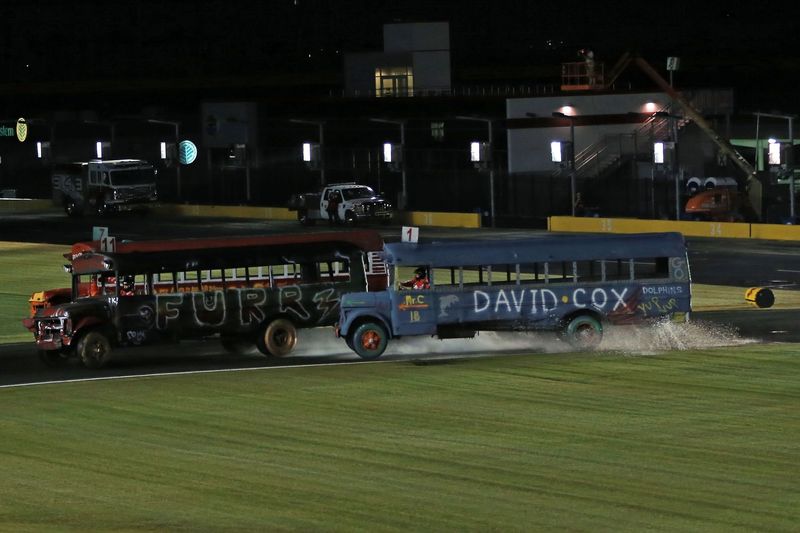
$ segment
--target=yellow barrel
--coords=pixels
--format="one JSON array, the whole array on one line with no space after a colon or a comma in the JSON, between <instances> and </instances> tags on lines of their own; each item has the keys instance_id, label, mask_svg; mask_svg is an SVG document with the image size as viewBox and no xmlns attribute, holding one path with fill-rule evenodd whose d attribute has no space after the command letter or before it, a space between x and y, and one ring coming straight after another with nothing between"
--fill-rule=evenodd
<instances>
[{"instance_id":1,"label":"yellow barrel","mask_svg":"<svg viewBox=\"0 0 800 533\"><path fill-rule=\"evenodd\" d=\"M771 289L767 288L754 287L746 290L745 295L745 300L753 304L759 308L769 308L774 304L775 300L774 294Z\"/></svg>"}]
</instances>

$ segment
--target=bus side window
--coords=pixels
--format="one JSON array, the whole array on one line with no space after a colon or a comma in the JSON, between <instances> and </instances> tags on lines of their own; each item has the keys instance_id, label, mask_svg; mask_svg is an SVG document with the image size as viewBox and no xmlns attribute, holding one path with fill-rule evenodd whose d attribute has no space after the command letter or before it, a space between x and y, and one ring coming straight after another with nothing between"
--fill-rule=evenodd
<instances>
[{"instance_id":1,"label":"bus side window","mask_svg":"<svg viewBox=\"0 0 800 533\"><path fill-rule=\"evenodd\" d=\"M449 290L459 286L461 282L461 270L457 267L438 267L432 269L430 277L431 280L435 289L443 288Z\"/></svg>"},{"instance_id":2,"label":"bus side window","mask_svg":"<svg viewBox=\"0 0 800 533\"><path fill-rule=\"evenodd\" d=\"M547 279L548 273L548 269L547 267L548 263L530 263L528 264L522 264L518 265L519 273L519 284L546 283L550 281Z\"/></svg>"},{"instance_id":3,"label":"bus side window","mask_svg":"<svg viewBox=\"0 0 800 533\"><path fill-rule=\"evenodd\" d=\"M652 279L669 278L669 273L668 258L664 257L660 257L656 258L639 258L634 261L634 275L635 279Z\"/></svg>"},{"instance_id":4,"label":"bus side window","mask_svg":"<svg viewBox=\"0 0 800 533\"><path fill-rule=\"evenodd\" d=\"M462 267L463 275L463 285L482 285L488 282L489 267L480 265L478 266L466 266Z\"/></svg>"},{"instance_id":5,"label":"bus side window","mask_svg":"<svg viewBox=\"0 0 800 533\"><path fill-rule=\"evenodd\" d=\"M631 270L632 260L615 259L617 260L604 260L603 263L605 266L605 281L618 281L623 280L627 281L631 279L632 274Z\"/></svg>"},{"instance_id":6,"label":"bus side window","mask_svg":"<svg viewBox=\"0 0 800 533\"><path fill-rule=\"evenodd\" d=\"M497 265L491 265L488 273L488 281L490 285L499 284L516 284L516 265L506 264L499 264Z\"/></svg>"},{"instance_id":7,"label":"bus side window","mask_svg":"<svg viewBox=\"0 0 800 533\"><path fill-rule=\"evenodd\" d=\"M136 274L134 277L134 288L135 294L149 294L150 292L147 282L148 276L141 274Z\"/></svg>"},{"instance_id":8,"label":"bus side window","mask_svg":"<svg viewBox=\"0 0 800 533\"><path fill-rule=\"evenodd\" d=\"M320 280L324 282L348 282L350 278L349 262L339 260L337 261L326 261L318 263L318 265Z\"/></svg>"},{"instance_id":9,"label":"bus side window","mask_svg":"<svg viewBox=\"0 0 800 533\"><path fill-rule=\"evenodd\" d=\"M597 282L602 281L602 266L600 261L592 260L585 260L583 261L577 261L576 264L577 282L581 283L584 282Z\"/></svg>"}]
</instances>

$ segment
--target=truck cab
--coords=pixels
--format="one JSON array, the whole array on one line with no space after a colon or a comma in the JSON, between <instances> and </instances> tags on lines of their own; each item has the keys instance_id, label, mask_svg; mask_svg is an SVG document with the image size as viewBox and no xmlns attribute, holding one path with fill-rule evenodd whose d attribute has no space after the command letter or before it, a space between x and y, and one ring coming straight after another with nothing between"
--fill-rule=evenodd
<instances>
[{"instance_id":1,"label":"truck cab","mask_svg":"<svg viewBox=\"0 0 800 533\"><path fill-rule=\"evenodd\" d=\"M328 220L328 210L332 195L338 195L339 200L337 208L338 219L349 224L371 221L390 222L393 216L393 206L368 186L351 182L330 184L325 186L317 193L308 193L294 197L289 204L289 208L297 211L299 221L305 225L312 225L318 220Z\"/></svg>"},{"instance_id":2,"label":"truck cab","mask_svg":"<svg viewBox=\"0 0 800 533\"><path fill-rule=\"evenodd\" d=\"M53 203L62 207L69 216L79 216L85 214L97 214L102 215L110 212L128 210L154 204L158 198L156 183L156 170L150 162L134 159L122 159L120 160L95 160L57 165L52 174Z\"/></svg>"}]
</instances>

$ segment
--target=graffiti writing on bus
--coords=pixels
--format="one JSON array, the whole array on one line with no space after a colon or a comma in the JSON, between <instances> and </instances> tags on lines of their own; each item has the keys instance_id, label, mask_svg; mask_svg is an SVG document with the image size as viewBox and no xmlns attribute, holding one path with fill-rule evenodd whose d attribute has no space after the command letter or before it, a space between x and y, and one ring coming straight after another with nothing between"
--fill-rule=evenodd
<instances>
[{"instance_id":1,"label":"graffiti writing on bus","mask_svg":"<svg viewBox=\"0 0 800 533\"><path fill-rule=\"evenodd\" d=\"M541 289L501 290L491 293L479 290L473 291L474 313L481 313L491 310L496 313L501 311L534 314L551 311L557 308L560 302L566 304L570 302L577 308L585 308L590 306L605 310L607 306L612 305L612 312L627 306L625 299L628 288L616 289L595 288L590 291L583 288L575 288L570 295L565 293L560 299L552 289Z\"/></svg>"},{"instance_id":2,"label":"graffiti writing on bus","mask_svg":"<svg viewBox=\"0 0 800 533\"><path fill-rule=\"evenodd\" d=\"M656 296L645 302L640 302L637 306L637 308L646 314L650 314L654 311L661 313L666 313L678 310L678 302L674 297L666 300L662 300Z\"/></svg>"},{"instance_id":3,"label":"graffiti writing on bus","mask_svg":"<svg viewBox=\"0 0 800 533\"><path fill-rule=\"evenodd\" d=\"M331 323L338 317L339 293L332 287L305 293L300 286L288 286L275 290L260 288L247 288L186 293L156 294L154 309L146 304L139 307L138 314L145 323L154 323L158 330L167 330L174 324L192 325L201 328L217 328L221 326L235 324L244 328L252 328L262 323L269 315L277 313L289 316L301 323L313 323L321 325Z\"/></svg>"}]
</instances>

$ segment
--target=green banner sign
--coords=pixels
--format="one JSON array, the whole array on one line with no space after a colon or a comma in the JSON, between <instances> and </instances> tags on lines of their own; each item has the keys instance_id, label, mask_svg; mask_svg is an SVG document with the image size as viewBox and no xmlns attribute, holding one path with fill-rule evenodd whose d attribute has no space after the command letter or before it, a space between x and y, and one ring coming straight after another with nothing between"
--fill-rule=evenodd
<instances>
[{"instance_id":1,"label":"green banner sign","mask_svg":"<svg viewBox=\"0 0 800 533\"><path fill-rule=\"evenodd\" d=\"M28 133L28 126L26 121L24 118L20 118L16 121L15 127L9 127L0 125L0 137L16 137L20 142L24 142L26 140Z\"/></svg>"}]
</instances>

